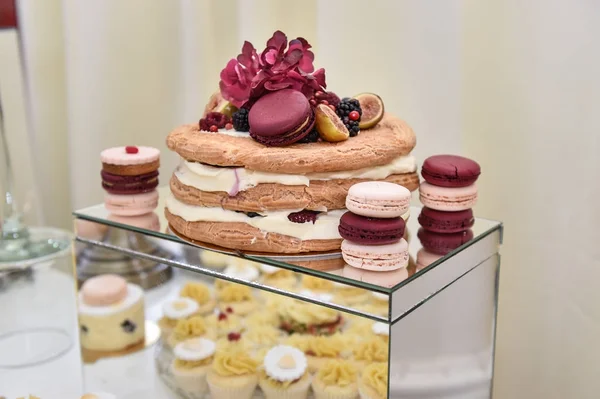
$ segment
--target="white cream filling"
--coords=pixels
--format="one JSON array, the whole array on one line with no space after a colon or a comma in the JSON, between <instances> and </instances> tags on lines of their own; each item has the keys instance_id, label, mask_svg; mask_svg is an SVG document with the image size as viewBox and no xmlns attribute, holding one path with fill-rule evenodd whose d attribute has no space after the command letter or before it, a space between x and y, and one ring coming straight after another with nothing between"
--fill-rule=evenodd
<instances>
[{"instance_id":1,"label":"white cream filling","mask_svg":"<svg viewBox=\"0 0 600 399\"><path fill-rule=\"evenodd\" d=\"M182 160L175 173L178 179L185 185L209 192L225 191L231 196L263 183L275 183L285 185L296 185L309 186L311 180L354 179L363 179L382 180L394 174L412 173L416 171L416 159L411 155L398 157L387 165L365 168L357 170L336 172L299 174L285 174L260 172L238 167L217 167L195 162Z\"/></svg>"},{"instance_id":2,"label":"white cream filling","mask_svg":"<svg viewBox=\"0 0 600 399\"><path fill-rule=\"evenodd\" d=\"M243 222L261 230L265 233L276 233L293 237L303 240L332 239L341 239L338 230L340 218L347 210L335 210L319 214L314 224L310 222L304 223L295 223L288 220L288 215L293 212L297 212L301 209L292 210L260 212L263 216L251 218L245 214L228 210L218 207L204 207L189 205L178 200L170 193L166 200L166 207L172 214L180 217L186 221L191 222L203 221L208 222Z\"/></svg>"},{"instance_id":3,"label":"white cream filling","mask_svg":"<svg viewBox=\"0 0 600 399\"><path fill-rule=\"evenodd\" d=\"M132 284L127 284L127 296L121 301L112 305L102 306L92 306L85 303L83 299L83 293L79 291L79 313L91 316L106 316L118 313L133 306L141 300L143 300L143 291L139 286Z\"/></svg>"}]
</instances>

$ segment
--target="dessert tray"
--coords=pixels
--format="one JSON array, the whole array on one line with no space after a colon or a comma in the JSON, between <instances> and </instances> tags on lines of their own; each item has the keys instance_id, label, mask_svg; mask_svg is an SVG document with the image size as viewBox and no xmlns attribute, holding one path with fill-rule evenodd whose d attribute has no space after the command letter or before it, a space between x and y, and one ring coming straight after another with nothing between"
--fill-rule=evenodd
<instances>
[{"instance_id":1,"label":"dessert tray","mask_svg":"<svg viewBox=\"0 0 600 399\"><path fill-rule=\"evenodd\" d=\"M439 388L462 384L462 399L482 398L481 389L491 392L498 273L502 226L499 222L473 217L480 167L474 160L447 154L432 156L423 161L421 183L413 151L417 137L408 123L386 111L382 97L366 92L343 98L327 88L325 70L315 68L310 44L303 37L290 40L277 30L260 53L249 41L220 73L219 91L212 94L198 123L181 125L172 130L166 138L167 147L181 158L166 187L159 187L160 151L144 146L113 147L102 152L102 183L106 193L104 204L74 212L79 224L77 239L88 262L87 275L99 270L97 253L110 262L115 252L124 256L112 270L124 288L137 276L155 273L168 279L171 267L193 272L203 281L187 281L173 298L166 298L158 324L163 338L154 347L156 369L164 383L184 399L203 399L208 385L212 396L249 398L258 385L267 397L307 397L308 391L324 394L326 388L351 390L345 397L369 397L438 398ZM121 324L111 323L121 339L133 339L138 311ZM414 191L418 190L423 208L411 206ZM88 339L99 330L89 330ZM422 381L437 381L435 387ZM95 291L87 290L92 301Z\"/></svg>"}]
</instances>

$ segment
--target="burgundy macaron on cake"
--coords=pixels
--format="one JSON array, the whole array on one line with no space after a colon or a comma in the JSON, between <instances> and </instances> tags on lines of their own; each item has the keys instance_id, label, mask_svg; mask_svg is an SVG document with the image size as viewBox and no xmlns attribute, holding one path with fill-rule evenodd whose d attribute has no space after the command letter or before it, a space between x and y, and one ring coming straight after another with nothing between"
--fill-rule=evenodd
<instances>
[{"instance_id":1,"label":"burgundy macaron on cake","mask_svg":"<svg viewBox=\"0 0 600 399\"><path fill-rule=\"evenodd\" d=\"M359 244L370 245L376 245L389 244L397 242L403 237L405 229L405 221L400 217L383 219L379 218L367 217L358 215L351 212L347 212L340 218L339 232L342 238L352 241Z\"/></svg>"},{"instance_id":2,"label":"burgundy macaron on cake","mask_svg":"<svg viewBox=\"0 0 600 399\"><path fill-rule=\"evenodd\" d=\"M261 144L268 146L286 146L298 142L308 135L315 126L315 116L308 100L301 92L290 89L283 89L262 96L252 106L248 115L248 123L250 127L250 136Z\"/></svg>"}]
</instances>

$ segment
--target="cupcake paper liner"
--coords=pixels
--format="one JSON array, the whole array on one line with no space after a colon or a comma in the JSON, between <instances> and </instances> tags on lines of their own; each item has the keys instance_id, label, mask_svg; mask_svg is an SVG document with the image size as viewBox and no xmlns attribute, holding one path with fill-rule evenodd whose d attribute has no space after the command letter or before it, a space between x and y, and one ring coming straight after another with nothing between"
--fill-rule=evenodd
<instances>
[{"instance_id":1,"label":"cupcake paper liner","mask_svg":"<svg viewBox=\"0 0 600 399\"><path fill-rule=\"evenodd\" d=\"M301 379L301 380L296 383L291 385L286 389L277 388L268 383L264 381L260 381L259 384L264 394L266 399L307 399L309 390L311 383L311 377Z\"/></svg>"},{"instance_id":2,"label":"cupcake paper liner","mask_svg":"<svg viewBox=\"0 0 600 399\"><path fill-rule=\"evenodd\" d=\"M251 380L246 384L242 386L235 386L235 384L222 386L211 381L209 376L207 380L209 388L211 395L211 399L252 399L255 391L258 384L258 377Z\"/></svg>"}]
</instances>

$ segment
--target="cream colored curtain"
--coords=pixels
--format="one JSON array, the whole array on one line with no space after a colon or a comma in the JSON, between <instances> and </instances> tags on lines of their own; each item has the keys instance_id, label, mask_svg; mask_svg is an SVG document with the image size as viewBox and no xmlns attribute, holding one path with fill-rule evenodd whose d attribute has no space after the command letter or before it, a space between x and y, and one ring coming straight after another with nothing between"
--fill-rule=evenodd
<instances>
[{"instance_id":1,"label":"cream colored curtain","mask_svg":"<svg viewBox=\"0 0 600 399\"><path fill-rule=\"evenodd\" d=\"M600 381L595 375L599 365L600 310L597 283L600 273L600 255L596 228L600 223L599 143L600 65L600 2L582 0L573 2L554 0L509 1L309 0L298 2L275 0L88 0L20 0L32 108L32 165L39 195L43 223L69 227L71 209L101 202L98 153L105 147L130 144L152 145L163 149L161 176L165 184L177 158L165 150L164 137L178 123L196 121L208 95L217 88L219 71L247 38L260 47L275 29L306 37L315 47L316 65L326 67L330 88L344 96L370 90L383 95L387 109L407 119L418 134L417 158L440 152L463 153L480 161L483 168L478 216L502 219L506 223L497 361L496 398L597 398Z\"/></svg>"}]
</instances>

